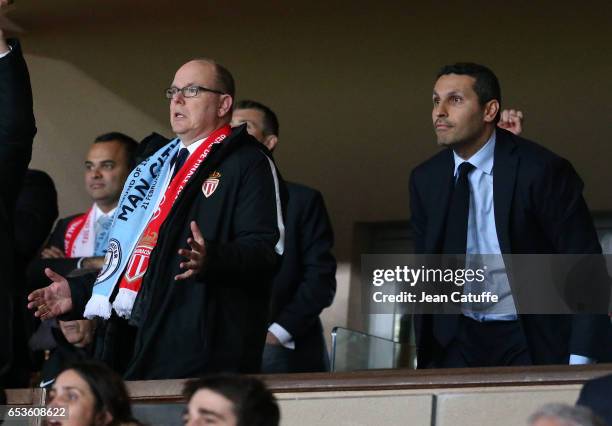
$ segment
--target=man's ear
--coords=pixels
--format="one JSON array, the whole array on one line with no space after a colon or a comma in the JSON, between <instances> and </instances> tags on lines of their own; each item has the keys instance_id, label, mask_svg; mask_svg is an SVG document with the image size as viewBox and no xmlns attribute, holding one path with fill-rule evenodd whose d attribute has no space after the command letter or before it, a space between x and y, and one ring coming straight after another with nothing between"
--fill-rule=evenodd
<instances>
[{"instance_id":1,"label":"man's ear","mask_svg":"<svg viewBox=\"0 0 612 426\"><path fill-rule=\"evenodd\" d=\"M278 142L278 137L275 135L269 135L264 138L264 139L262 143L267 147L270 152L272 152L275 148Z\"/></svg>"},{"instance_id":2,"label":"man's ear","mask_svg":"<svg viewBox=\"0 0 612 426\"><path fill-rule=\"evenodd\" d=\"M227 94L223 94L219 96L221 97L218 109L218 115L219 117L223 117L230 113L232 107L233 101L233 99L231 95Z\"/></svg>"},{"instance_id":3,"label":"man's ear","mask_svg":"<svg viewBox=\"0 0 612 426\"><path fill-rule=\"evenodd\" d=\"M495 118L497 115L500 109L500 105L497 99L492 99L485 104L484 109L484 117L483 117L485 122L490 123L494 122Z\"/></svg>"}]
</instances>

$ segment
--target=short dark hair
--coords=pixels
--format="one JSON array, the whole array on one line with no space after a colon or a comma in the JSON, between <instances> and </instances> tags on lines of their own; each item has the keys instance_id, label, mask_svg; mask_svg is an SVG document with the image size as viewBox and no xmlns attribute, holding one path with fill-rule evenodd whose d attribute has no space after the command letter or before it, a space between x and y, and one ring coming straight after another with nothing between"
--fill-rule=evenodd
<instances>
[{"instance_id":1,"label":"short dark hair","mask_svg":"<svg viewBox=\"0 0 612 426\"><path fill-rule=\"evenodd\" d=\"M474 63L464 62L461 62L450 65L445 65L439 70L437 75L436 80L442 76L452 74L463 75L467 75L474 78L475 82L473 87L479 99L480 105L484 105L492 99L496 99L500 103L500 108L495 119L495 122L499 121L501 110L501 106L502 100L500 84L495 74L486 66Z\"/></svg>"},{"instance_id":2,"label":"short dark hair","mask_svg":"<svg viewBox=\"0 0 612 426\"><path fill-rule=\"evenodd\" d=\"M217 374L189 381L185 385L183 393L187 402L200 390L206 389L221 395L232 402L234 413L238 421L238 426L278 426L280 419L280 411L275 397L260 380L252 377L227 374Z\"/></svg>"},{"instance_id":3,"label":"short dark hair","mask_svg":"<svg viewBox=\"0 0 612 426\"><path fill-rule=\"evenodd\" d=\"M133 416L128 393L122 378L115 372L106 365L98 361L90 360L86 360L69 364L62 372L69 370L75 371L89 386L95 399L94 410L95 414L101 413L107 411L112 415L113 419L111 425L117 425L130 422L140 424Z\"/></svg>"},{"instance_id":4,"label":"short dark hair","mask_svg":"<svg viewBox=\"0 0 612 426\"><path fill-rule=\"evenodd\" d=\"M222 65L213 61L216 71L216 82L218 85L218 89L224 93L231 95L232 99L235 99L235 82L233 77L230 71Z\"/></svg>"},{"instance_id":5,"label":"short dark hair","mask_svg":"<svg viewBox=\"0 0 612 426\"><path fill-rule=\"evenodd\" d=\"M101 135L95 138L94 143L101 143L115 141L119 142L123 146L125 150L127 155L128 163L129 170L132 170L136 165L136 154L138 150L138 143L132 138L122 133L118 132L109 132Z\"/></svg>"},{"instance_id":6,"label":"short dark hair","mask_svg":"<svg viewBox=\"0 0 612 426\"><path fill-rule=\"evenodd\" d=\"M279 136L279 123L278 119L276 115L270 108L263 104L259 102L251 100L246 99L240 101L236 103L235 108L236 110L241 109L254 109L259 111L262 113L264 118L263 123L263 128L262 130L265 136L272 135Z\"/></svg>"}]
</instances>

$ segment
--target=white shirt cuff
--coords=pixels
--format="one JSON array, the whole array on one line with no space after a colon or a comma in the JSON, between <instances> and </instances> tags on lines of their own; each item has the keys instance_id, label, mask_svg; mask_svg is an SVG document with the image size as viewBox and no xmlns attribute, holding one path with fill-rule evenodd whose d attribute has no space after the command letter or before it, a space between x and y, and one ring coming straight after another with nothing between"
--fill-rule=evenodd
<instances>
[{"instance_id":1,"label":"white shirt cuff","mask_svg":"<svg viewBox=\"0 0 612 426\"><path fill-rule=\"evenodd\" d=\"M5 52L1 53L0 54L0 59L6 56L12 51L12 48L9 44L9 50Z\"/></svg>"},{"instance_id":2,"label":"white shirt cuff","mask_svg":"<svg viewBox=\"0 0 612 426\"><path fill-rule=\"evenodd\" d=\"M279 341L281 345L288 349L295 349L295 343L290 333L285 329L277 323L274 323L269 326L268 331L272 333Z\"/></svg>"},{"instance_id":3,"label":"white shirt cuff","mask_svg":"<svg viewBox=\"0 0 612 426\"><path fill-rule=\"evenodd\" d=\"M591 358L579 355L571 354L569 360L569 364L572 365L578 365L595 364L596 360Z\"/></svg>"}]
</instances>

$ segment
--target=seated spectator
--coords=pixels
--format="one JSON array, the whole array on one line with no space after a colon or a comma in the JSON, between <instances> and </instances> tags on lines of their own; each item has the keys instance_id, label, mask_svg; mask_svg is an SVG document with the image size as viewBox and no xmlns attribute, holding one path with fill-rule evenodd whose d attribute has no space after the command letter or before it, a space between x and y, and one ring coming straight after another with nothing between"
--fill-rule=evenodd
<instances>
[{"instance_id":1,"label":"seated spectator","mask_svg":"<svg viewBox=\"0 0 612 426\"><path fill-rule=\"evenodd\" d=\"M564 404L553 403L544 405L529 417L528 422L528 426L606 426L606 424L587 407L575 406Z\"/></svg>"},{"instance_id":2,"label":"seated spectator","mask_svg":"<svg viewBox=\"0 0 612 426\"><path fill-rule=\"evenodd\" d=\"M587 407L592 410L595 414L601 417L608 425L612 425L612 375L609 375L600 377L587 381L582 388L576 405Z\"/></svg>"},{"instance_id":3,"label":"seated spectator","mask_svg":"<svg viewBox=\"0 0 612 426\"><path fill-rule=\"evenodd\" d=\"M111 132L97 137L86 156L84 177L86 189L93 203L88 212L70 216L59 220L39 258L31 263L28 269L28 280L30 289L45 286L50 282L44 272L48 267L67 275L78 273L82 270L97 270L101 268L108 243L108 238L111 221L126 178L135 164L135 153L138 147L138 143L128 136L118 132ZM29 343L32 349L55 349L50 359L43 367L42 385L53 379L66 363L87 358L91 354L87 347L93 340L95 323L87 320L56 322L44 322Z\"/></svg>"},{"instance_id":4,"label":"seated spectator","mask_svg":"<svg viewBox=\"0 0 612 426\"><path fill-rule=\"evenodd\" d=\"M101 363L89 361L72 364L58 376L49 393L47 407L67 407L69 415L67 418L59 418L49 419L47 424L54 425L86 426L133 425L138 425L132 414L128 393L124 383L120 376Z\"/></svg>"},{"instance_id":5,"label":"seated spectator","mask_svg":"<svg viewBox=\"0 0 612 426\"><path fill-rule=\"evenodd\" d=\"M184 419L186 425L212 424L227 426L279 426L280 412L275 398L260 380L252 377L222 374L205 377L187 382L183 392L188 404Z\"/></svg>"},{"instance_id":6,"label":"seated spectator","mask_svg":"<svg viewBox=\"0 0 612 426\"><path fill-rule=\"evenodd\" d=\"M125 181L135 162L135 153L138 147L138 143L128 136L118 132L112 132L97 137L90 149L85 160L85 170L84 177L86 190L93 203L88 211L67 217L59 220L50 236L46 246L41 253L41 258L30 265L28 272L28 278L31 288L38 288L47 285L49 281L43 271L48 267L63 275L68 275L79 269L97 270L101 268L108 241L108 230Z\"/></svg>"}]
</instances>

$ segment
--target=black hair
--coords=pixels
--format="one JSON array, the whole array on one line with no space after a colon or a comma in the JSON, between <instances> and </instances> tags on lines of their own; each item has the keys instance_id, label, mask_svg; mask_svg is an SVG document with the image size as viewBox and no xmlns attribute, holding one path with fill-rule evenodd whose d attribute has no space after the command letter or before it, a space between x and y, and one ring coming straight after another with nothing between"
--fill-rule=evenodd
<instances>
[{"instance_id":1,"label":"black hair","mask_svg":"<svg viewBox=\"0 0 612 426\"><path fill-rule=\"evenodd\" d=\"M245 99L237 102L234 109L236 110L241 109L254 109L262 112L264 118L263 121L263 132L265 136L272 135L279 136L279 122L277 117L275 113L268 107L259 102L251 100Z\"/></svg>"},{"instance_id":2,"label":"black hair","mask_svg":"<svg viewBox=\"0 0 612 426\"><path fill-rule=\"evenodd\" d=\"M238 426L278 426L280 421L280 411L275 397L260 380L252 377L226 374L217 374L189 381L185 385L183 393L188 402L198 391L206 389L221 395L232 402L234 413L238 421Z\"/></svg>"},{"instance_id":3,"label":"black hair","mask_svg":"<svg viewBox=\"0 0 612 426\"><path fill-rule=\"evenodd\" d=\"M121 376L112 370L106 365L98 361L87 360L69 364L62 372L69 370L75 371L89 386L95 399L94 415L107 411L112 415L113 419L111 425L117 425L130 422L140 424L132 415L131 407L127 390Z\"/></svg>"},{"instance_id":4,"label":"black hair","mask_svg":"<svg viewBox=\"0 0 612 426\"><path fill-rule=\"evenodd\" d=\"M486 66L474 63L465 62L461 62L450 65L443 66L437 73L436 80L442 76L452 74L463 75L467 75L474 78L475 82L473 88L477 95L481 106L485 105L488 101L495 99L500 103L500 111L496 114L495 122L499 121L501 110L501 104L502 100L500 84L495 74Z\"/></svg>"},{"instance_id":5,"label":"black hair","mask_svg":"<svg viewBox=\"0 0 612 426\"><path fill-rule=\"evenodd\" d=\"M132 170L136 165L136 154L138 150L138 143L132 138L122 133L118 132L108 132L110 133L105 133L95 138L94 143L100 143L116 141L120 143L124 147L127 157L129 170Z\"/></svg>"}]
</instances>

